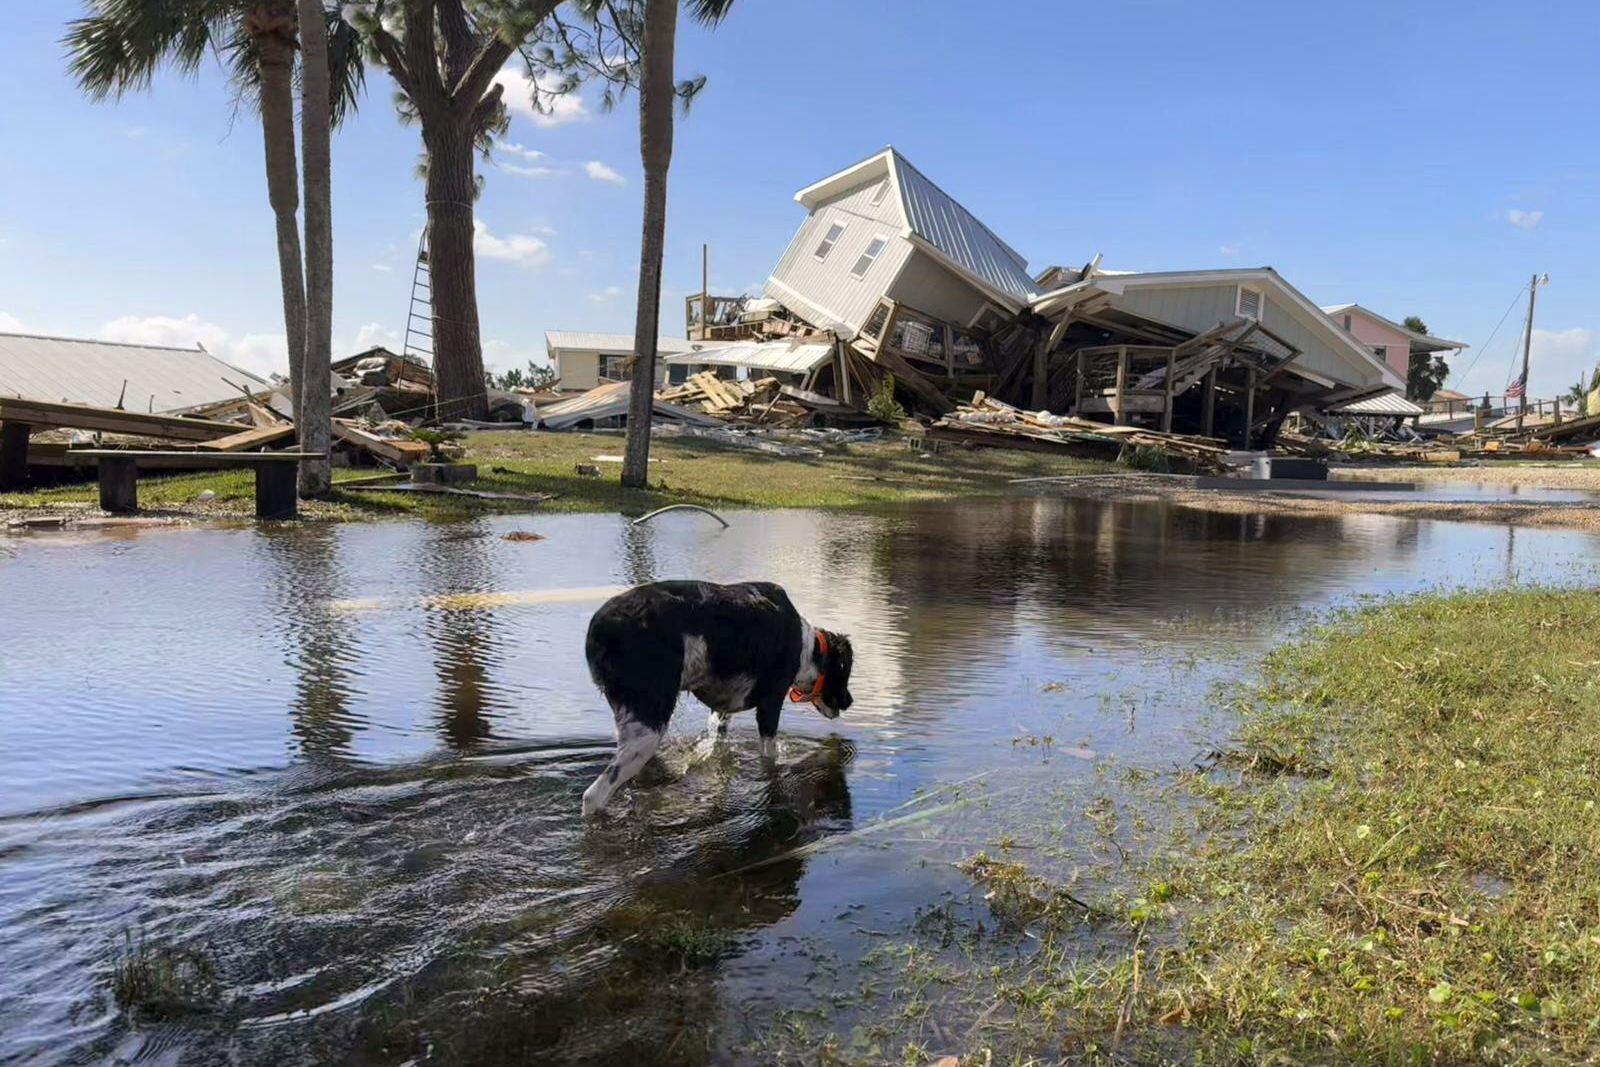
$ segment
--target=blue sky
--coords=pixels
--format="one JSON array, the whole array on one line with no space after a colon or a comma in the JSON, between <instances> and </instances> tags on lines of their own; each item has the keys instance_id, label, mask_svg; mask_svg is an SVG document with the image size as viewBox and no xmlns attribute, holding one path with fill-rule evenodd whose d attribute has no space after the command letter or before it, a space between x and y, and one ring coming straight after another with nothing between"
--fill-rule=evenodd
<instances>
[{"instance_id":1,"label":"blue sky","mask_svg":"<svg viewBox=\"0 0 1600 1067\"><path fill-rule=\"evenodd\" d=\"M699 288L700 242L710 243L713 289L746 289L762 281L803 216L793 191L891 142L1039 267L1104 254L1108 268L1169 269L1271 265L1321 305L1356 300L1394 319L1419 313L1436 333L1470 342L1452 386L1498 392L1507 379L1522 310L1514 310L1489 348L1479 349L1531 271L1550 273L1540 295L1531 392L1549 396L1600 357L1600 86L1595 65L1600 5L1566 2L1512 8L1500 3L1012 3L989 9L939 0L743 0L714 33L686 26L680 34L679 73L706 73L709 85L679 127L670 184L664 324L679 333L682 294ZM66 74L59 40L76 0L39 0L11 13L0 53L7 151L0 163L0 328L188 344L195 341L260 370L281 366L281 314L257 119L232 112L220 73L159 76L151 91L100 104L83 97ZM548 119L515 109L508 142L486 170L478 280L487 361L505 368L542 354L545 328L631 329L641 198L633 101L607 115L585 95ZM374 69L360 113L335 139L336 355L400 336L422 212L417 132L395 120L388 75Z\"/></svg>"}]
</instances>

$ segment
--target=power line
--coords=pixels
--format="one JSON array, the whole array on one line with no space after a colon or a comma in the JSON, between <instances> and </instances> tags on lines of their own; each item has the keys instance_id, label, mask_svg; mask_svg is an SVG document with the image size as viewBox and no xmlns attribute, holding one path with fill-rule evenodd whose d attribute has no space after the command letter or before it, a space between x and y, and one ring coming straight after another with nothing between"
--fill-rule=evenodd
<instances>
[{"instance_id":1,"label":"power line","mask_svg":"<svg viewBox=\"0 0 1600 1067\"><path fill-rule=\"evenodd\" d=\"M1508 306L1500 321L1491 333L1489 337L1478 350L1473 359L1462 374L1461 379L1463 383L1478 360L1485 353L1512 310L1516 307L1523 292L1529 287L1525 284L1518 291Z\"/></svg>"}]
</instances>

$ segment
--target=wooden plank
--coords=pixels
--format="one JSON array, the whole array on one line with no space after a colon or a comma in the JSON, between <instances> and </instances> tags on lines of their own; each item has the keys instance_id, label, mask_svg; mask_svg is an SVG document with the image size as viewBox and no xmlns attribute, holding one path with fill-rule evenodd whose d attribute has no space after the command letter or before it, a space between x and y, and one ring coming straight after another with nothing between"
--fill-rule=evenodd
<instances>
[{"instance_id":1,"label":"wooden plank","mask_svg":"<svg viewBox=\"0 0 1600 1067\"><path fill-rule=\"evenodd\" d=\"M294 451L229 453L190 451L95 449L70 449L65 454L66 463L94 461L102 464L107 461L133 460L152 469L209 469L254 467L278 464L293 465L302 459L321 458L321 453Z\"/></svg>"},{"instance_id":2,"label":"wooden plank","mask_svg":"<svg viewBox=\"0 0 1600 1067\"><path fill-rule=\"evenodd\" d=\"M241 428L240 424L168 415L147 414L85 405L53 403L15 398L0 397L0 420L24 422L37 426L91 430L182 440L209 440L237 433Z\"/></svg>"},{"instance_id":3,"label":"wooden plank","mask_svg":"<svg viewBox=\"0 0 1600 1067\"><path fill-rule=\"evenodd\" d=\"M1165 369L1164 390L1164 404L1162 424L1162 431L1168 433L1172 432L1173 414L1173 375L1176 350L1169 350Z\"/></svg>"},{"instance_id":4,"label":"wooden plank","mask_svg":"<svg viewBox=\"0 0 1600 1067\"><path fill-rule=\"evenodd\" d=\"M407 465L424 460L430 452L429 446L425 442L383 438L369 432L346 420L333 419L332 430L335 437L388 461Z\"/></svg>"},{"instance_id":5,"label":"wooden plank","mask_svg":"<svg viewBox=\"0 0 1600 1067\"><path fill-rule=\"evenodd\" d=\"M1073 413L1077 414L1081 412L1085 389L1085 377L1087 370L1087 355L1080 349L1077 355L1077 378L1075 390Z\"/></svg>"},{"instance_id":6,"label":"wooden plank","mask_svg":"<svg viewBox=\"0 0 1600 1067\"><path fill-rule=\"evenodd\" d=\"M98 470L99 504L102 509L109 512L132 512L137 510L137 459L132 456L102 456L99 463Z\"/></svg>"},{"instance_id":7,"label":"wooden plank","mask_svg":"<svg viewBox=\"0 0 1600 1067\"><path fill-rule=\"evenodd\" d=\"M1128 357L1127 346L1119 346L1115 388L1114 420L1116 424L1127 424L1125 410L1126 381L1128 366Z\"/></svg>"},{"instance_id":8,"label":"wooden plank","mask_svg":"<svg viewBox=\"0 0 1600 1067\"><path fill-rule=\"evenodd\" d=\"M1042 336L1036 341L1033 359L1032 407L1036 410L1045 410L1048 406L1047 386L1048 370L1048 356L1052 335Z\"/></svg>"},{"instance_id":9,"label":"wooden plank","mask_svg":"<svg viewBox=\"0 0 1600 1067\"><path fill-rule=\"evenodd\" d=\"M878 354L877 362L895 374L896 380L934 410L942 414L954 410L954 404L923 375L906 361L888 349L881 349Z\"/></svg>"},{"instance_id":10,"label":"wooden plank","mask_svg":"<svg viewBox=\"0 0 1600 1067\"><path fill-rule=\"evenodd\" d=\"M1246 403L1242 448L1248 451L1251 446L1255 400L1257 372L1256 367L1252 366L1247 369Z\"/></svg>"},{"instance_id":11,"label":"wooden plank","mask_svg":"<svg viewBox=\"0 0 1600 1067\"><path fill-rule=\"evenodd\" d=\"M201 451L237 452L250 450L293 437L295 433L295 425L287 423L279 423L274 425L260 426L211 441L202 442L196 446Z\"/></svg>"},{"instance_id":12,"label":"wooden plank","mask_svg":"<svg viewBox=\"0 0 1600 1067\"><path fill-rule=\"evenodd\" d=\"M0 490L20 489L27 483L28 450L31 428L27 423L7 421L0 423Z\"/></svg>"},{"instance_id":13,"label":"wooden plank","mask_svg":"<svg viewBox=\"0 0 1600 1067\"><path fill-rule=\"evenodd\" d=\"M1206 374L1203 390L1202 405L1203 414L1202 421L1202 434L1208 437L1213 436L1215 421L1215 404L1216 382L1219 367L1213 366Z\"/></svg>"}]
</instances>

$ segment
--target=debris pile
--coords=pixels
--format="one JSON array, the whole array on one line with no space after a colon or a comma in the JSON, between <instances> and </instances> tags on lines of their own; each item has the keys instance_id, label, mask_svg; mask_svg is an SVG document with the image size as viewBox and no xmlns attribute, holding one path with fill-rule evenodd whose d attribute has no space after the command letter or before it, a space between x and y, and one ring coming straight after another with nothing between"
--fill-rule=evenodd
<instances>
[{"instance_id":1,"label":"debris pile","mask_svg":"<svg viewBox=\"0 0 1600 1067\"><path fill-rule=\"evenodd\" d=\"M689 377L682 385L670 387L656 394L662 400L693 407L708 415L731 422L752 422L778 426L793 426L805 423L812 409L795 395L786 395L778 379L774 377L739 380L719 377L713 371L702 371Z\"/></svg>"},{"instance_id":2,"label":"debris pile","mask_svg":"<svg viewBox=\"0 0 1600 1067\"><path fill-rule=\"evenodd\" d=\"M927 433L930 438L993 447L1004 447L1058 452L1075 455L1117 458L1126 449L1150 449L1164 454L1171 469L1183 468L1193 472L1223 471L1228 449L1222 442L1210 438L1171 433L1130 425L1115 425L1075 417L1025 411L977 391L971 402L940 418Z\"/></svg>"}]
</instances>

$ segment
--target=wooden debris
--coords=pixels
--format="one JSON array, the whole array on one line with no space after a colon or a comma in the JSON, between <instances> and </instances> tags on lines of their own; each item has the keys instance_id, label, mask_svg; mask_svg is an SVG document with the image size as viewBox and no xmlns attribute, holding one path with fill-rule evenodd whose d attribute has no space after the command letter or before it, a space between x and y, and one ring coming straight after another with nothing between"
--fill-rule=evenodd
<instances>
[{"instance_id":1,"label":"wooden debris","mask_svg":"<svg viewBox=\"0 0 1600 1067\"><path fill-rule=\"evenodd\" d=\"M967 441L974 444L1116 458L1124 447L1156 448L1196 471L1221 471L1228 448L1216 439L1171 433L1136 426L1107 424L1074 417L1024 411L978 392L969 403L937 421L929 434L936 439Z\"/></svg>"},{"instance_id":2,"label":"wooden debris","mask_svg":"<svg viewBox=\"0 0 1600 1067\"><path fill-rule=\"evenodd\" d=\"M779 381L773 377L740 380L721 378L711 371L703 371L689 377L684 383L658 392L657 399L688 407L730 422L754 422L777 426L791 426L803 423L810 415L810 407L789 387L780 387Z\"/></svg>"},{"instance_id":3,"label":"wooden debris","mask_svg":"<svg viewBox=\"0 0 1600 1067\"><path fill-rule=\"evenodd\" d=\"M408 466L426 459L431 451L425 442L401 438L388 438L377 435L348 420L333 419L332 430L335 437L384 461Z\"/></svg>"},{"instance_id":4,"label":"wooden debris","mask_svg":"<svg viewBox=\"0 0 1600 1067\"><path fill-rule=\"evenodd\" d=\"M198 450L209 451L234 452L252 450L293 438L295 433L293 424L282 422L249 429L211 441L200 442L197 446Z\"/></svg>"},{"instance_id":5,"label":"wooden debris","mask_svg":"<svg viewBox=\"0 0 1600 1067\"><path fill-rule=\"evenodd\" d=\"M230 436L240 431L240 424L179 416L151 414L75 404L53 403L0 396L0 420L36 426L135 434L160 439L202 441Z\"/></svg>"}]
</instances>

